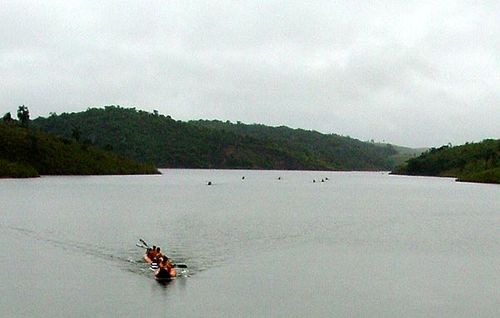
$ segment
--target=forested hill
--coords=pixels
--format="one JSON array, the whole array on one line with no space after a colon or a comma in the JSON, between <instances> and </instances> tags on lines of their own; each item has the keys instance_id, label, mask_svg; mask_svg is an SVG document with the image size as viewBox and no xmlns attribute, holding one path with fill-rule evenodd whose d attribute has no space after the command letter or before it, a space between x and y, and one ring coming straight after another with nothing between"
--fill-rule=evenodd
<instances>
[{"instance_id":1,"label":"forested hill","mask_svg":"<svg viewBox=\"0 0 500 318\"><path fill-rule=\"evenodd\" d=\"M469 143L459 146L445 146L438 148L433 148L418 157L410 159L407 163L395 169L393 173L398 174L433 176L441 176L456 177L460 181L482 182L489 183L500 183L500 140L495 140L489 139L478 143Z\"/></svg>"},{"instance_id":2,"label":"forested hill","mask_svg":"<svg viewBox=\"0 0 500 318\"><path fill-rule=\"evenodd\" d=\"M329 169L338 170L390 170L393 165L392 156L397 153L392 146L388 145L381 146L334 134L322 134L318 132L300 129L294 129L284 126L276 127L272 127L259 124L244 124L240 122L236 123L218 121L199 120L188 122L199 127L231 132L243 136L249 136L282 147L294 156L307 158L312 157L319 161L327 164Z\"/></svg>"},{"instance_id":3,"label":"forested hill","mask_svg":"<svg viewBox=\"0 0 500 318\"><path fill-rule=\"evenodd\" d=\"M142 164L129 159L123 158L113 153L94 148L85 143L79 143L75 140L53 136L38 130L23 127L15 121L0 121L0 177L36 177L40 175L100 175L129 174L154 174L159 173L157 169L151 165Z\"/></svg>"},{"instance_id":4,"label":"forested hill","mask_svg":"<svg viewBox=\"0 0 500 318\"><path fill-rule=\"evenodd\" d=\"M67 138L76 135L92 144L144 162L149 162L161 167L200 168L229 168L311 170L391 170L393 166L392 156L397 152L390 146L379 146L346 137L283 127L274 128L261 125L249 125L202 121L194 122L183 122L174 120L168 116L137 110L133 108L123 108L116 106L107 106L103 108L91 108L84 112L74 113L53 114L47 118L39 118L32 121L34 125L44 130Z\"/></svg>"}]
</instances>

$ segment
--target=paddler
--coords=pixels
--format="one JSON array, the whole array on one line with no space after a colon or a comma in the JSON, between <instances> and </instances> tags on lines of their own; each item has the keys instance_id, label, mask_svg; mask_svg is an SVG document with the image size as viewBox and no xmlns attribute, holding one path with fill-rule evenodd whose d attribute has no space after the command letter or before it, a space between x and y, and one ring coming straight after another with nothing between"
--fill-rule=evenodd
<instances>
[{"instance_id":1,"label":"paddler","mask_svg":"<svg viewBox=\"0 0 500 318\"><path fill-rule=\"evenodd\" d=\"M146 263L150 264L151 269L155 270L155 278L160 279L171 278L176 276L176 269L172 265L169 259L166 255L162 255L160 247L154 246L151 248L147 248L145 253L143 257Z\"/></svg>"},{"instance_id":2,"label":"paddler","mask_svg":"<svg viewBox=\"0 0 500 318\"><path fill-rule=\"evenodd\" d=\"M156 257L153 258L150 264L151 269L153 270L157 270L159 267L161 262L161 258L160 258L156 256Z\"/></svg>"},{"instance_id":3,"label":"paddler","mask_svg":"<svg viewBox=\"0 0 500 318\"><path fill-rule=\"evenodd\" d=\"M170 277L175 277L176 275L176 270L172 265L169 258L165 256L166 261L165 259L167 269L170 275Z\"/></svg>"},{"instance_id":4,"label":"paddler","mask_svg":"<svg viewBox=\"0 0 500 318\"><path fill-rule=\"evenodd\" d=\"M154 246L153 248L147 248L144 256L144 260L148 263L151 263L154 258L160 257L162 256L159 247Z\"/></svg>"},{"instance_id":5,"label":"paddler","mask_svg":"<svg viewBox=\"0 0 500 318\"><path fill-rule=\"evenodd\" d=\"M146 252L143 257L145 261L145 262L150 263L151 263L153 258L154 258L153 254L153 250L151 248L147 248Z\"/></svg>"},{"instance_id":6,"label":"paddler","mask_svg":"<svg viewBox=\"0 0 500 318\"><path fill-rule=\"evenodd\" d=\"M159 267L157 271L155 273L155 278L159 280L162 280L169 279L176 276L176 272L175 268L173 268L168 258L169 257L164 256L159 263Z\"/></svg>"},{"instance_id":7,"label":"paddler","mask_svg":"<svg viewBox=\"0 0 500 318\"><path fill-rule=\"evenodd\" d=\"M147 263L151 263L155 258L159 258L162 257L161 251L160 247L154 246L152 247L154 248L148 248L143 258Z\"/></svg>"}]
</instances>

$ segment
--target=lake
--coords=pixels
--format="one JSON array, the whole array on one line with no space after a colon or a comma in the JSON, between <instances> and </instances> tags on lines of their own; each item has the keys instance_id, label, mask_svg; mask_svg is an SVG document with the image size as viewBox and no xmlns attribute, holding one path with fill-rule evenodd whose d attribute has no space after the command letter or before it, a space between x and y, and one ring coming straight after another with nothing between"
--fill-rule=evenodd
<instances>
[{"instance_id":1,"label":"lake","mask_svg":"<svg viewBox=\"0 0 500 318\"><path fill-rule=\"evenodd\" d=\"M330 172L167 169L161 176L136 176L46 177L22 180L0 180L0 282L0 317L393 317L500 317L500 186L457 182L447 178L394 176L379 172ZM158 284L141 258L143 251L135 245L139 238L161 247L176 262L186 264L189 269L168 284Z\"/></svg>"}]
</instances>

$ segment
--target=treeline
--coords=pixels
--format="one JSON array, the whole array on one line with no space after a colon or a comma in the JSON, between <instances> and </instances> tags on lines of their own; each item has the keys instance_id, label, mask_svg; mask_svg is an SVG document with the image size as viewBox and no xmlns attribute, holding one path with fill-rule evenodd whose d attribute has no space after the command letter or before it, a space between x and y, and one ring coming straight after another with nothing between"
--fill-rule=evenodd
<instances>
[{"instance_id":1,"label":"treeline","mask_svg":"<svg viewBox=\"0 0 500 318\"><path fill-rule=\"evenodd\" d=\"M439 148L432 148L418 157L410 159L407 163L396 168L393 174L434 176L455 177L460 181L464 181L490 183L500 183L500 140L488 139L478 143L469 143L459 146L443 146Z\"/></svg>"},{"instance_id":2,"label":"treeline","mask_svg":"<svg viewBox=\"0 0 500 318\"><path fill-rule=\"evenodd\" d=\"M271 127L259 124L253 124L249 125L238 122L234 124L228 121L224 122L215 120L210 121L206 120L188 122L198 127L202 127L222 131L231 132L243 136L247 136L258 139L275 146L306 162L319 162L329 169L334 170L389 170L393 168L394 162L391 157L397 153L395 149L390 145L382 145L363 142L355 139L334 134L324 134L314 131L299 129L293 129L285 126L275 127Z\"/></svg>"},{"instance_id":3,"label":"treeline","mask_svg":"<svg viewBox=\"0 0 500 318\"><path fill-rule=\"evenodd\" d=\"M214 121L200 121L182 122L160 114L116 106L107 106L103 108L90 108L86 111L77 113L52 114L47 118L39 118L33 121L33 125L48 132L67 138L76 136L94 145L143 162L152 163L159 167L192 168L237 168L260 169L316 170L391 170L394 165L391 156L397 152L390 146L382 147L346 137L321 134L317 132L283 127L269 127L261 125L248 125Z\"/></svg>"},{"instance_id":4,"label":"treeline","mask_svg":"<svg viewBox=\"0 0 500 318\"><path fill-rule=\"evenodd\" d=\"M151 174L160 173L154 166L141 163L121 157L113 153L92 147L87 143L81 143L72 138L57 137L35 129L27 127L27 122L16 121L5 115L0 124L0 177L35 177L41 175L103 175L126 174Z\"/></svg>"}]
</instances>

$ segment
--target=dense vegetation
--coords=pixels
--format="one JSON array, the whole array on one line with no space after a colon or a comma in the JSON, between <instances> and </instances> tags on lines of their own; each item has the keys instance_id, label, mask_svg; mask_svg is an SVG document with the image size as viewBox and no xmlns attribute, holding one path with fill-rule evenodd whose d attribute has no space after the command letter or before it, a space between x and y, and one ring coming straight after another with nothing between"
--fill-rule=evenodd
<instances>
[{"instance_id":1,"label":"dense vegetation","mask_svg":"<svg viewBox=\"0 0 500 318\"><path fill-rule=\"evenodd\" d=\"M123 158L113 153L94 148L85 143L80 143L73 139L57 137L28 127L13 120L5 120L0 122L0 177L35 177L41 175L86 175L109 174L145 174L158 173L157 169L151 166Z\"/></svg>"},{"instance_id":2,"label":"dense vegetation","mask_svg":"<svg viewBox=\"0 0 500 318\"><path fill-rule=\"evenodd\" d=\"M284 126L276 127L271 127L259 124L247 125L239 122L235 124L229 122L200 120L198 121L190 121L189 123L201 127L213 129L221 131L228 131L243 136L248 136L265 142L279 148L295 157L307 162L319 162L324 168L335 170L386 170L392 168L393 162L390 157L397 153L390 144L382 146L364 142L354 139L333 134L324 134L314 131L309 131L301 129L293 129Z\"/></svg>"},{"instance_id":3,"label":"dense vegetation","mask_svg":"<svg viewBox=\"0 0 500 318\"><path fill-rule=\"evenodd\" d=\"M397 174L456 177L460 181L482 182L489 183L500 183L500 140L487 139L479 143L469 143L459 146L445 146L438 148L433 148L418 157L408 160L407 164L398 167L393 173Z\"/></svg>"},{"instance_id":4,"label":"dense vegetation","mask_svg":"<svg viewBox=\"0 0 500 318\"><path fill-rule=\"evenodd\" d=\"M34 125L46 131L67 138L76 136L92 144L144 162L152 163L160 167L201 168L223 168L333 170L390 170L393 166L392 156L397 152L389 145L383 147L353 139L334 135L325 135L317 132L283 127L269 127L261 125L245 125L240 123L234 124L228 122L210 121L184 122L174 120L169 116L116 106L108 106L103 108L91 108L84 112L74 113L53 114L47 118L39 118L33 121Z\"/></svg>"},{"instance_id":5,"label":"dense vegetation","mask_svg":"<svg viewBox=\"0 0 500 318\"><path fill-rule=\"evenodd\" d=\"M14 162L4 159L0 159L0 178L10 177L15 178L23 178L38 177L39 175L35 168L28 164Z\"/></svg>"}]
</instances>

